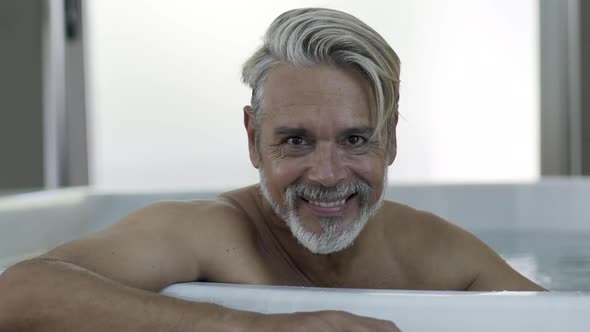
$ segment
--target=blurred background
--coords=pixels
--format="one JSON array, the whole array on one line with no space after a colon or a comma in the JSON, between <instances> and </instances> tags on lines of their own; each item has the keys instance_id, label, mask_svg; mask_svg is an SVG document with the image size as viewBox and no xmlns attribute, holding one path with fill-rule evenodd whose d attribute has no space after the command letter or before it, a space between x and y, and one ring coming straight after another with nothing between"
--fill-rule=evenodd
<instances>
[{"instance_id":1,"label":"blurred background","mask_svg":"<svg viewBox=\"0 0 590 332\"><path fill-rule=\"evenodd\" d=\"M241 108L250 102L250 90L239 82L241 65L261 43L261 38L272 19L290 8L315 6L335 8L357 16L383 35L401 58L402 64L398 158L390 170L390 182L409 184L438 183L500 183L533 182L545 176L590 175L590 19L590 3L579 0L443 0L287 1L91 0L0 0L0 194L72 186L90 186L103 189L197 189L218 191L258 182L258 172L250 165Z\"/></svg>"}]
</instances>

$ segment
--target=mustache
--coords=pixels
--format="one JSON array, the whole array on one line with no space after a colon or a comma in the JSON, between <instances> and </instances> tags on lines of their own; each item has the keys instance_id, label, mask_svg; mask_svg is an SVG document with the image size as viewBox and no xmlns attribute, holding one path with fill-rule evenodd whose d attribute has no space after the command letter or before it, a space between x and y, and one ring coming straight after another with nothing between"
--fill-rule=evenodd
<instances>
[{"instance_id":1,"label":"mustache","mask_svg":"<svg viewBox=\"0 0 590 332\"><path fill-rule=\"evenodd\" d=\"M294 202L298 196L307 200L330 201L347 198L357 193L361 201L368 201L369 197L373 190L369 184L365 181L356 179L345 183L340 183L334 186L327 187L319 184L314 184L298 183L290 185L287 189L286 194L286 200L289 202Z\"/></svg>"}]
</instances>

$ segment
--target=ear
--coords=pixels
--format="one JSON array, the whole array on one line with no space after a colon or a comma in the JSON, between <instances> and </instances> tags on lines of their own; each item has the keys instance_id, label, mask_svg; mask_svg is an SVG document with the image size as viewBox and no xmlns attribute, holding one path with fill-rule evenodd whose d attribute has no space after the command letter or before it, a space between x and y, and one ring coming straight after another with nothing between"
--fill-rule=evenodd
<instances>
[{"instance_id":1,"label":"ear","mask_svg":"<svg viewBox=\"0 0 590 332\"><path fill-rule=\"evenodd\" d=\"M257 148L256 135L257 137L254 115L252 107L247 105L243 108L244 116L244 125L246 129L248 138L249 154L251 162L254 167L258 169L260 165L260 155Z\"/></svg>"},{"instance_id":2,"label":"ear","mask_svg":"<svg viewBox=\"0 0 590 332\"><path fill-rule=\"evenodd\" d=\"M392 165L396 157L397 151L397 138L396 129L399 117L399 113L394 111L392 125L391 131L392 137L389 138L388 157L388 165Z\"/></svg>"}]
</instances>

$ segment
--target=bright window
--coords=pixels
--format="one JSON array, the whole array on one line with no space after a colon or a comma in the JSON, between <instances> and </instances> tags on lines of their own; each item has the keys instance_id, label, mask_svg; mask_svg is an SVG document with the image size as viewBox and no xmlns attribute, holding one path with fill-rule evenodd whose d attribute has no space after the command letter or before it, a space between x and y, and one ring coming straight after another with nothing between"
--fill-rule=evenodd
<instances>
[{"instance_id":1,"label":"bright window","mask_svg":"<svg viewBox=\"0 0 590 332\"><path fill-rule=\"evenodd\" d=\"M402 61L401 118L398 133L398 158L390 170L390 182L462 182L529 181L539 178L539 109L538 2L533 0L461 0L271 1L254 1L102 0L87 2L87 38L91 184L102 188L143 187L198 188L218 190L250 184L257 181L258 173L249 163L246 136L242 123L242 107L249 102L250 91L240 83L240 66L259 44L265 29L275 17L286 10L297 7L320 6L344 10L359 17L383 35L397 52Z\"/></svg>"}]
</instances>

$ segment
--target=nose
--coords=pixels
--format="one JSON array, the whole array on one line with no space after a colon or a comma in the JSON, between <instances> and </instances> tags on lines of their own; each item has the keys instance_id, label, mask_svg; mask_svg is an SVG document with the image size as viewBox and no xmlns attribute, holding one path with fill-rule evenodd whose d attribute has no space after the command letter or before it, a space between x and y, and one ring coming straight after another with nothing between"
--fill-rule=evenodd
<instances>
[{"instance_id":1,"label":"nose","mask_svg":"<svg viewBox=\"0 0 590 332\"><path fill-rule=\"evenodd\" d=\"M335 147L330 143L320 144L317 145L316 149L312 154L311 162L308 173L308 180L322 185L326 187L333 186L345 179L346 173L341 157Z\"/></svg>"}]
</instances>

